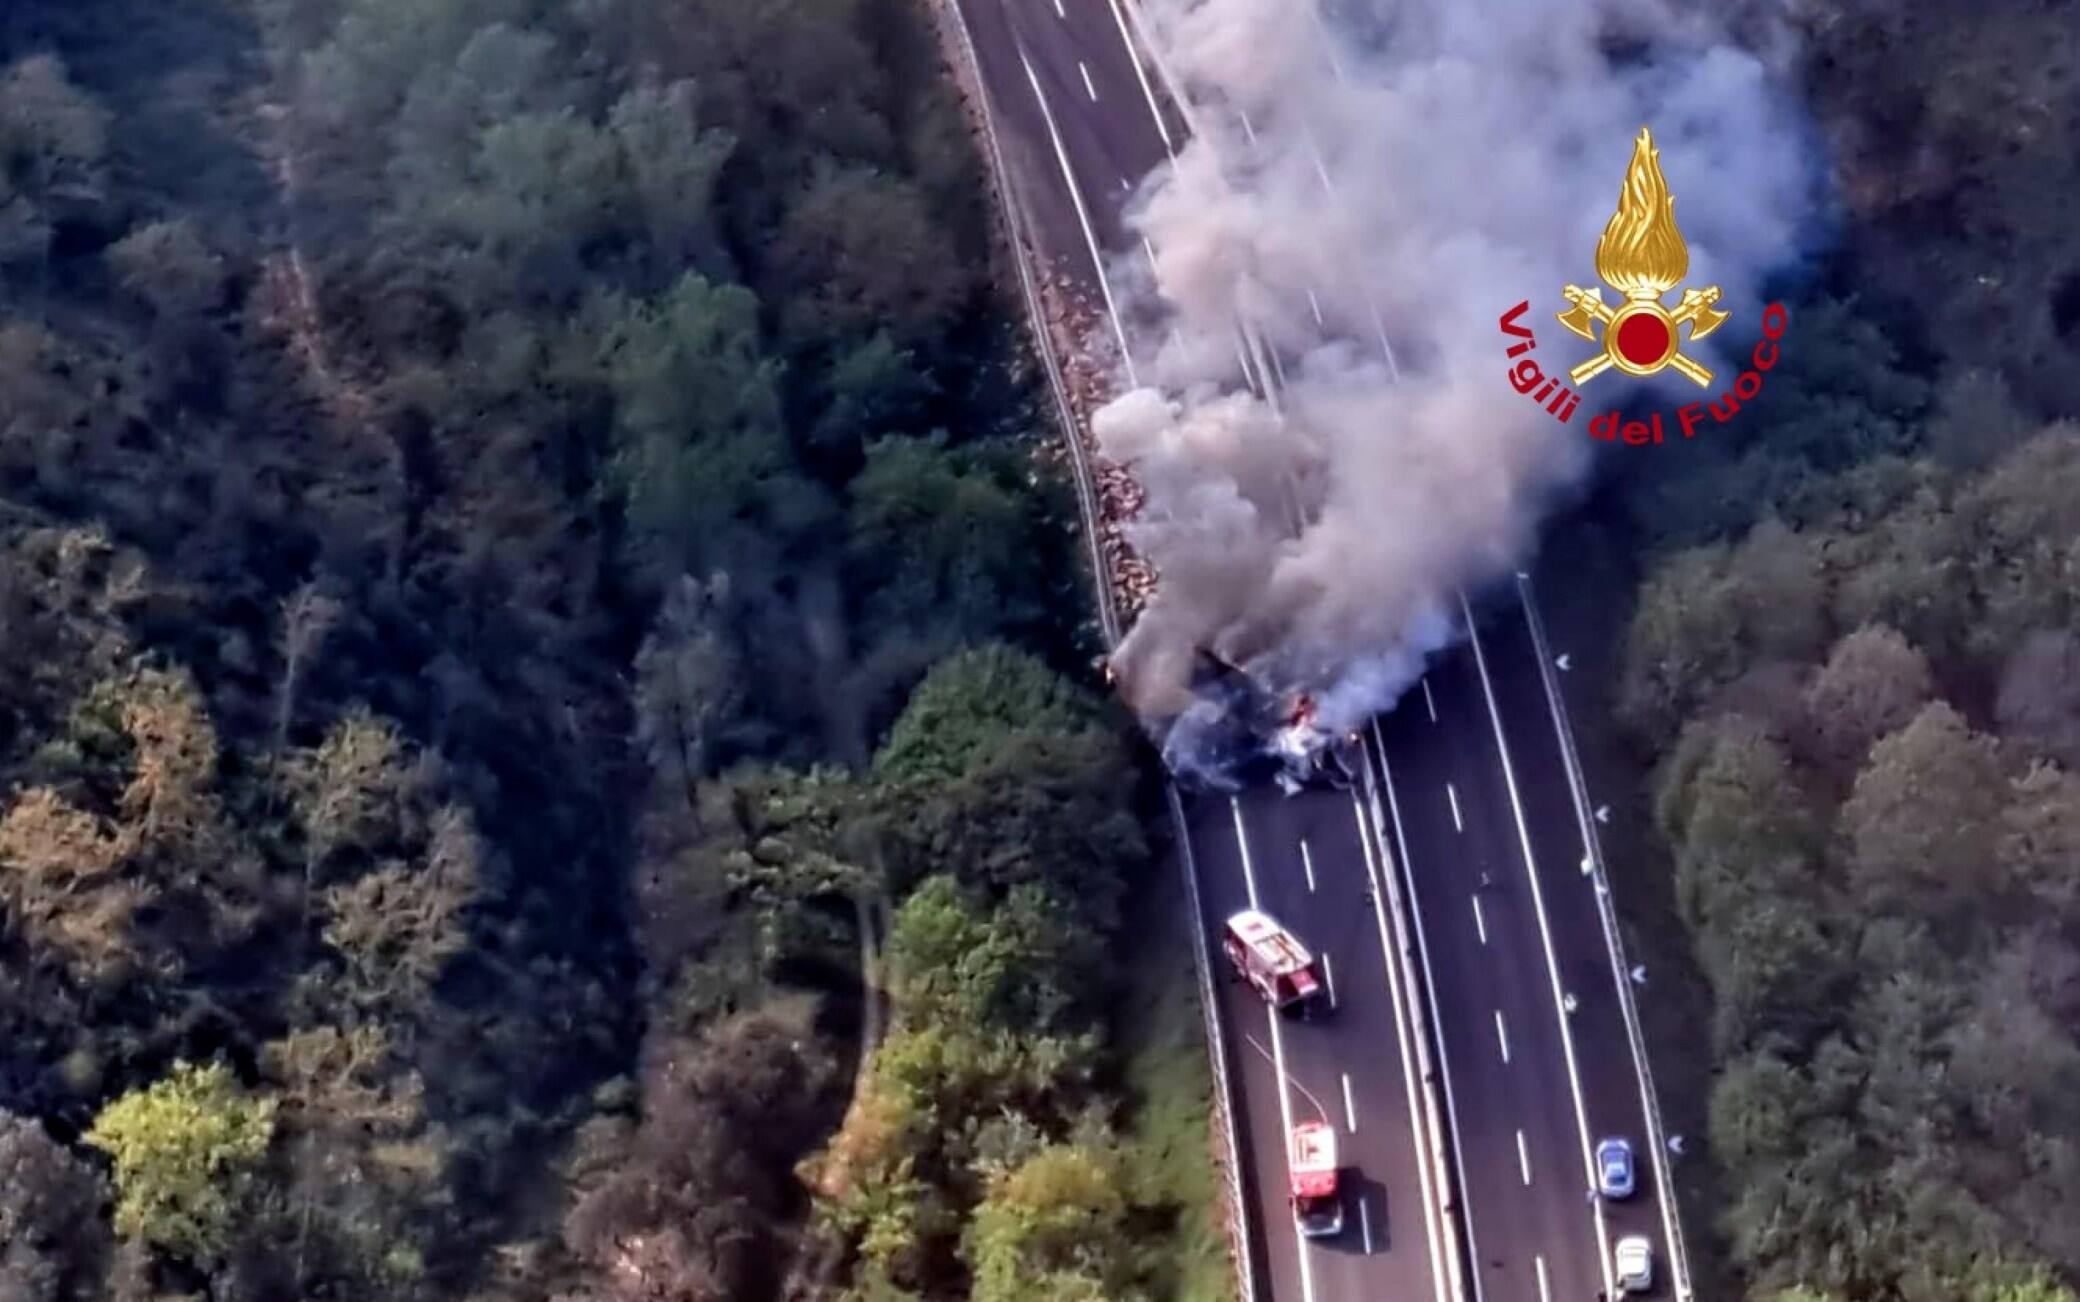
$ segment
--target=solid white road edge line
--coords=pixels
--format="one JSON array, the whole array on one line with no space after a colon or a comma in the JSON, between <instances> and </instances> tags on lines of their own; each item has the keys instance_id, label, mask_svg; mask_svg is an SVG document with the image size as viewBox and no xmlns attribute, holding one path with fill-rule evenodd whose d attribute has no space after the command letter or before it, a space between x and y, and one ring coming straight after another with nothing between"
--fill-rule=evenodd
<instances>
[{"instance_id":1,"label":"solid white road edge line","mask_svg":"<svg viewBox=\"0 0 2080 1302\"><path fill-rule=\"evenodd\" d=\"M1019 52L1022 64L1043 116L1058 163L1067 185L1083 232L1120 350L1121 359L1131 387L1139 387L1123 326L1104 268L1102 255L1091 224L1089 214L1046 98L1031 64L1022 48Z\"/></svg>"},{"instance_id":2,"label":"solid white road edge line","mask_svg":"<svg viewBox=\"0 0 2080 1302\"><path fill-rule=\"evenodd\" d=\"M1228 1186L1226 1198L1243 1251L1233 1253L1243 1300L1257 1297L1253 1255L1249 1246L1254 1240L1254 1211L1244 1196L1242 1180L1244 1163L1237 1140L1234 1087L1240 1068L1231 1060L1217 999L1205 927L1206 921L1190 827L1175 782L1165 782L1164 793L1177 833L1192 921L1191 932L1211 1063L1216 1078L1213 1099L1225 1158L1223 1175ZM1243 1040L1251 1039L1244 1030Z\"/></svg>"},{"instance_id":3,"label":"solid white road edge line","mask_svg":"<svg viewBox=\"0 0 2080 1302\"><path fill-rule=\"evenodd\" d=\"M1258 896L1246 830L1238 798L1231 795L1230 803L1251 909L1259 909Z\"/></svg>"},{"instance_id":4,"label":"solid white road edge line","mask_svg":"<svg viewBox=\"0 0 2080 1302\"><path fill-rule=\"evenodd\" d=\"M1279 1036L1279 1010L1264 1009L1271 1022L1271 1066L1279 1075L1279 1120L1283 1126L1279 1134L1279 1147L1290 1146L1294 1132L1294 1101L1292 1097L1292 1079L1285 1074L1285 1040ZM1256 871L1250 867L1250 832L1242 824L1242 801L1227 796L1227 805L1236 817L1236 842L1242 851L1242 879L1250 888L1250 907L1256 907ZM1300 1254L1300 1297L1303 1302L1315 1302L1315 1270L1309 1265L1305 1239L1295 1234Z\"/></svg>"},{"instance_id":5,"label":"solid white road edge line","mask_svg":"<svg viewBox=\"0 0 2080 1302\"><path fill-rule=\"evenodd\" d=\"M1460 602L1483 688L1534 903L1534 910L1545 954L1557 1022L1559 1026L1568 1081L1576 1115L1586 1188L1595 1188L1595 1168L1577 1059L1554 947L1529 833L1507 746L1498 705L1485 664L1485 657L1469 603L1461 592ZM1606 1293L1614 1292L1609 1237L1602 1199L1592 1200L1593 1219Z\"/></svg>"},{"instance_id":6,"label":"solid white road edge line","mask_svg":"<svg viewBox=\"0 0 2080 1302\"><path fill-rule=\"evenodd\" d=\"M1629 1034L1658 1197L1673 1281L1679 1302L1687 1302L1692 1294L1685 1245L1682 1241L1665 1138L1634 999L1627 974L1621 939L1614 931L1615 909L1598 907L1618 996ZM1608 883L1583 771L1578 757L1528 575L1517 574L1518 589L1573 794L1581 836L1595 876L1593 887L1604 889L1599 905L1609 905Z\"/></svg>"},{"instance_id":7,"label":"solid white road edge line","mask_svg":"<svg viewBox=\"0 0 2080 1302\"><path fill-rule=\"evenodd\" d=\"M1437 1048L1437 1067L1442 1079L1459 1192L1457 1206L1466 1241L1466 1258L1474 1267L1470 1280L1475 1302L1484 1302L1484 1288L1478 1267L1479 1259L1457 1111L1454 1104L1451 1065L1439 1030ZM1377 867L1382 877L1394 869L1389 857L1395 852L1386 842L1378 806L1379 787L1385 789L1395 842L1406 860L1407 843L1377 716L1370 723L1379 763L1379 783L1369 791L1373 804L1373 826L1380 830L1379 849L1383 858ZM1421 906L1412 864L1406 876L1408 894L1407 911L1419 955L1425 996L1434 1018L1438 1007L1435 978L1429 962L1427 938L1423 934ZM1384 913L1380 915L1382 945L1388 944ZM1446 1281L1441 1277L1437 1280L1440 1299L1446 1295ZM1411 1078L1409 1085L1412 1115L1415 1103L1415 1085ZM1400 997L1396 989L1397 1030L1400 1025ZM1382 883L1375 880L1375 901L1377 906ZM1391 958L1389 962L1390 981L1395 980ZM1458 1282L1456 1265L1452 1266L1454 1282ZM1412 1060L1404 1056L1404 1062L1412 1065ZM1366 757L1369 776L1370 756ZM1456 1254L1449 1259L1456 1264Z\"/></svg>"},{"instance_id":8,"label":"solid white road edge line","mask_svg":"<svg viewBox=\"0 0 2080 1302\"><path fill-rule=\"evenodd\" d=\"M1397 1043L1402 1057L1404 1085L1411 1123L1411 1141L1417 1146L1416 1163L1425 1214L1425 1230L1431 1257L1433 1281L1439 1302L1448 1301L1446 1270L1454 1271L1455 1256L1449 1252L1448 1235L1439 1219L1441 1212L1429 1160L1421 1150L1425 1126L1416 1078L1419 1051L1409 1026L1404 999L1414 993L1404 989L1386 914L1387 884L1383 877L1392 867L1383 860L1387 849L1379 839L1380 826L1377 820L1377 789L1372 785L1369 757L1364 775L1375 806L1375 820L1368 825L1365 809L1354 786L1350 793L1375 914L1394 1013ZM1428 1133L1437 1135L1434 1124Z\"/></svg>"},{"instance_id":9,"label":"solid white road edge line","mask_svg":"<svg viewBox=\"0 0 2080 1302\"><path fill-rule=\"evenodd\" d=\"M1293 1129L1292 1109L1289 1094L1289 1080L1284 1058L1279 1024L1280 1016L1276 1009L1266 1008L1273 1047L1274 1066L1278 1081L1278 1093L1282 1124L1281 1149L1289 1148ZM1296 1233L1296 1250L1299 1258L1303 1302L1314 1302L1314 1289L1307 1240Z\"/></svg>"},{"instance_id":10,"label":"solid white road edge line","mask_svg":"<svg viewBox=\"0 0 2080 1302\"><path fill-rule=\"evenodd\" d=\"M1108 0L1118 31L1128 54L1144 97L1168 156L1174 160L1176 156L1175 146L1156 100L1138 49L1129 31L1118 0Z\"/></svg>"}]
</instances>

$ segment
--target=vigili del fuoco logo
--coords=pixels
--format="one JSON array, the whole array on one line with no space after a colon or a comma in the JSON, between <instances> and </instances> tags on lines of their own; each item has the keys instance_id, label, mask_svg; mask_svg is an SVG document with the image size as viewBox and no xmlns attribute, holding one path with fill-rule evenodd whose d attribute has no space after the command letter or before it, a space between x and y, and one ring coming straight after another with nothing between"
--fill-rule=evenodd
<instances>
[{"instance_id":1,"label":"vigili del fuoco logo","mask_svg":"<svg viewBox=\"0 0 2080 1302\"><path fill-rule=\"evenodd\" d=\"M1597 275L1623 298L1616 306L1605 302L1600 288L1567 285L1562 293L1569 306L1556 319L1571 332L1598 345L1598 350L1568 370L1570 383L1581 388L1609 368L1641 379L1671 368L1703 389L1712 386L1715 372L1683 351L1685 325L1692 343L1725 326L1730 314L1717 309L1720 287L1686 288L1672 310L1662 300L1688 275L1688 250L1674 219L1674 197L1669 193L1648 128L1641 128L1615 212L1599 239L1595 261ZM1731 419L1761 392L1764 374L1774 367L1789 315L1780 303L1773 303L1762 313L1762 337L1755 345L1749 362L1717 400L1681 405L1674 416L1684 438L1694 437L1707 411L1718 424ZM1499 318L1503 335L1515 339L1506 354L1518 360L1508 373L1512 388L1538 402L1561 423L1568 423L1580 403L1579 396L1543 370L1529 353L1538 346L1533 331L1519 323L1531 307L1527 299ZM1664 442L1662 413L1654 412L1650 421L1624 421L1616 409L1590 419L1592 437L1638 445Z\"/></svg>"}]
</instances>

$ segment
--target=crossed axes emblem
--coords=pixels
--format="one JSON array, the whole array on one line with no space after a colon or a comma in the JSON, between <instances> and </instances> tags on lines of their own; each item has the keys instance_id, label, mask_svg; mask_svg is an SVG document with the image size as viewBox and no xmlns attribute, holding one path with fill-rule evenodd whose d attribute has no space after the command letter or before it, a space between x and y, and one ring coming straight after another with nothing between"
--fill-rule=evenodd
<instances>
[{"instance_id":1,"label":"crossed axes emblem","mask_svg":"<svg viewBox=\"0 0 2080 1302\"><path fill-rule=\"evenodd\" d=\"M1602 351L1569 371L1576 387L1613 366L1630 375L1646 376L1670 366L1702 388L1710 384L1714 372L1680 352L1680 326L1689 323L1691 341L1702 339L1720 327L1731 315L1714 307L1721 294L1718 286L1685 290L1678 306L1672 313L1650 292L1630 296L1615 308L1604 302L1599 289L1569 285L1562 291L1571 309L1556 316L1562 325L1584 338L1597 343L1596 324L1603 324ZM1626 328L1635 320L1654 324L1637 330ZM1639 350L1628 356L1620 347L1621 332L1628 348ZM1661 344L1657 353L1653 346L1657 336Z\"/></svg>"}]
</instances>

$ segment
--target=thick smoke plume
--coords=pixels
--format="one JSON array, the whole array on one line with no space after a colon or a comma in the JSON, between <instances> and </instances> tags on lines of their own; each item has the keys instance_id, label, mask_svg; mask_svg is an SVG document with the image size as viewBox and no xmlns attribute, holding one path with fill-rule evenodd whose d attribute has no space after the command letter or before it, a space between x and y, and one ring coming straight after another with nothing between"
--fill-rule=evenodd
<instances>
[{"instance_id":1,"label":"thick smoke plume","mask_svg":"<svg viewBox=\"0 0 2080 1302\"><path fill-rule=\"evenodd\" d=\"M1343 730L1394 699L1458 625L1459 598L1525 559L1542 509L1588 467L1590 414L1645 397L1614 374L1590 383L1574 422L1564 426L1509 386L1498 316L1527 298L1542 369L1559 376L1594 350L1554 321L1566 283L1590 284L1598 235L1613 213L1639 127L1651 127L1690 253L1688 285L1721 285L1730 327L1686 350L1719 372L1718 394L1757 335L1757 281L1805 239L1813 198L1812 157L1796 106L1768 66L1700 17L1656 0L1372 1L1385 10L1323 15L1312 0L1142 0L1132 6L1163 75L1182 90L1192 135L1140 188L1127 221L1149 244L1111 267L1139 383L1093 421L1104 452L1134 467L1147 501L1129 536L1160 572L1158 592L1114 658L1122 690L1144 717L1167 724L1194 705L1191 679L1202 648L1243 669L1270 693L1313 692L1328 726ZM1192 763L1190 727L1171 733L1172 762ZM1663 376L1650 399L1668 399L1693 385ZM1681 457L1681 446L1622 450L1622 455Z\"/></svg>"}]
</instances>

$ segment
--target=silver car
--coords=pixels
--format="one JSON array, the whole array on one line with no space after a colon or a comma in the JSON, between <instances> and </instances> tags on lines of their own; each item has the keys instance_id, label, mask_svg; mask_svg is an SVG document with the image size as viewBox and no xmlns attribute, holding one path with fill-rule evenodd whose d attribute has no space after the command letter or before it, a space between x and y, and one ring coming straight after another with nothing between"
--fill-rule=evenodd
<instances>
[{"instance_id":1,"label":"silver car","mask_svg":"<svg viewBox=\"0 0 2080 1302\"><path fill-rule=\"evenodd\" d=\"M1629 1198L1635 1191L1634 1157L1628 1141L1622 1138L1612 1137L1601 1140L1596 1147L1595 1154L1599 1193L1605 1197L1615 1199Z\"/></svg>"}]
</instances>

